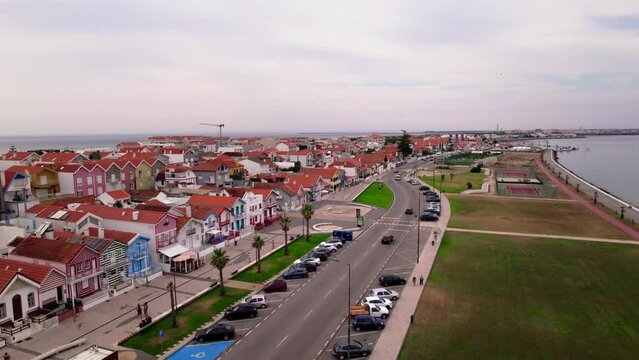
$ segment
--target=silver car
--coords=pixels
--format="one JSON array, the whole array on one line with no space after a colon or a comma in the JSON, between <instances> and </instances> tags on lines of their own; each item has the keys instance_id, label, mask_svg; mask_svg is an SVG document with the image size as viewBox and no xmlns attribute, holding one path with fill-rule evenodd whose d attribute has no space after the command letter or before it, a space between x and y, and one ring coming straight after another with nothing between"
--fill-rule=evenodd
<instances>
[{"instance_id":1,"label":"silver car","mask_svg":"<svg viewBox=\"0 0 639 360\"><path fill-rule=\"evenodd\" d=\"M384 288L375 288L371 290L370 289L369 296L375 296L384 299L388 299L394 301L398 299L399 297L399 293L393 290L391 290Z\"/></svg>"}]
</instances>

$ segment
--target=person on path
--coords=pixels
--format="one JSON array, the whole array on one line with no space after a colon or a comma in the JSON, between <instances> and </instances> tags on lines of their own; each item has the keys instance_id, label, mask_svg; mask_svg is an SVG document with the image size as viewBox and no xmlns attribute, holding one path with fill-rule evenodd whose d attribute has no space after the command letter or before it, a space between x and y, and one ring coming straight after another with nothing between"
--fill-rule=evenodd
<instances>
[{"instance_id":1,"label":"person on path","mask_svg":"<svg viewBox=\"0 0 639 360\"><path fill-rule=\"evenodd\" d=\"M140 304L138 302L137 307L137 316L139 319L142 315L142 309Z\"/></svg>"},{"instance_id":2,"label":"person on path","mask_svg":"<svg viewBox=\"0 0 639 360\"><path fill-rule=\"evenodd\" d=\"M272 240L272 248L273 250L275 246L275 242L273 238Z\"/></svg>"},{"instance_id":3,"label":"person on path","mask_svg":"<svg viewBox=\"0 0 639 360\"><path fill-rule=\"evenodd\" d=\"M248 257L248 261L250 264L251 260L251 256L250 251L247 252Z\"/></svg>"},{"instance_id":4,"label":"person on path","mask_svg":"<svg viewBox=\"0 0 639 360\"><path fill-rule=\"evenodd\" d=\"M424 279L423 275L420 275L419 281L422 286L424 285Z\"/></svg>"},{"instance_id":5,"label":"person on path","mask_svg":"<svg viewBox=\"0 0 639 360\"><path fill-rule=\"evenodd\" d=\"M414 287L416 284L416 278L417 277L413 276L412 280Z\"/></svg>"},{"instance_id":6,"label":"person on path","mask_svg":"<svg viewBox=\"0 0 639 360\"><path fill-rule=\"evenodd\" d=\"M145 317L148 315L148 303L146 302L144 302L143 306L143 310Z\"/></svg>"}]
</instances>

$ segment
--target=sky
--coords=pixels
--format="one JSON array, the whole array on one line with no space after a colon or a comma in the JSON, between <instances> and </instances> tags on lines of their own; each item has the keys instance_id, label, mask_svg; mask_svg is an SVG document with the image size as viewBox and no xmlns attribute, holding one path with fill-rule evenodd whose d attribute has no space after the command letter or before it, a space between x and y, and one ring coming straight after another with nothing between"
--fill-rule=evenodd
<instances>
[{"instance_id":1,"label":"sky","mask_svg":"<svg viewBox=\"0 0 639 360\"><path fill-rule=\"evenodd\" d=\"M233 132L307 132L496 129L569 128L639 128L639 2L635 0L443 1L357 1L278 1L94 0L62 1L0 0L0 136L22 135L126 133L217 133L217 128L200 127L199 122L225 123L225 130Z\"/></svg>"}]
</instances>

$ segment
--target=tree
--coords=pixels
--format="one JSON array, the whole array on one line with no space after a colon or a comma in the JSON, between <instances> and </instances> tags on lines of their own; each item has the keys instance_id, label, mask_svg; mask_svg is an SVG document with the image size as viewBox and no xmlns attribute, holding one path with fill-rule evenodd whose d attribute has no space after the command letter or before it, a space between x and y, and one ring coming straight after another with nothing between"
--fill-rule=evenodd
<instances>
[{"instance_id":1,"label":"tree","mask_svg":"<svg viewBox=\"0 0 639 360\"><path fill-rule=\"evenodd\" d=\"M299 161L295 161L294 165L292 169L292 171L296 173L300 171L301 167L301 162Z\"/></svg>"},{"instance_id":2,"label":"tree","mask_svg":"<svg viewBox=\"0 0 639 360\"><path fill-rule=\"evenodd\" d=\"M284 233L285 243L284 247L284 251L285 255L289 255L288 248L288 232L290 229L291 220L288 216L283 216L280 220L279 224L280 224L281 228Z\"/></svg>"},{"instance_id":3,"label":"tree","mask_svg":"<svg viewBox=\"0 0 639 360\"><path fill-rule=\"evenodd\" d=\"M306 240L309 241L310 239L310 220L312 217L314 213L314 209L313 208L310 204L305 204L301 210L301 214L305 220L306 222Z\"/></svg>"},{"instance_id":4,"label":"tree","mask_svg":"<svg viewBox=\"0 0 639 360\"><path fill-rule=\"evenodd\" d=\"M119 208L123 208L123 205L121 201L119 200L118 200L114 203L114 207Z\"/></svg>"},{"instance_id":5,"label":"tree","mask_svg":"<svg viewBox=\"0 0 639 360\"><path fill-rule=\"evenodd\" d=\"M401 152L403 157L406 157L410 155L413 151L411 147L411 143L410 140L411 136L404 130L402 130L402 134L397 143L398 150Z\"/></svg>"},{"instance_id":6,"label":"tree","mask_svg":"<svg viewBox=\"0 0 639 360\"><path fill-rule=\"evenodd\" d=\"M261 236L257 235L253 238L252 247L256 249L256 258L257 272L260 273L261 271L261 248L265 245L265 241L264 240Z\"/></svg>"},{"instance_id":7,"label":"tree","mask_svg":"<svg viewBox=\"0 0 639 360\"><path fill-rule=\"evenodd\" d=\"M450 180L452 183L454 175L453 173L450 173Z\"/></svg>"},{"instance_id":8,"label":"tree","mask_svg":"<svg viewBox=\"0 0 639 360\"><path fill-rule=\"evenodd\" d=\"M219 248L214 250L213 255L211 259L211 265L219 270L220 286L220 295L223 296L225 295L225 291L223 279L223 270L228 264L230 260L229 256L227 256L225 251Z\"/></svg>"},{"instance_id":9,"label":"tree","mask_svg":"<svg viewBox=\"0 0 639 360\"><path fill-rule=\"evenodd\" d=\"M99 160L101 159L101 155L99 151L94 151L89 155L89 159L92 160Z\"/></svg>"}]
</instances>

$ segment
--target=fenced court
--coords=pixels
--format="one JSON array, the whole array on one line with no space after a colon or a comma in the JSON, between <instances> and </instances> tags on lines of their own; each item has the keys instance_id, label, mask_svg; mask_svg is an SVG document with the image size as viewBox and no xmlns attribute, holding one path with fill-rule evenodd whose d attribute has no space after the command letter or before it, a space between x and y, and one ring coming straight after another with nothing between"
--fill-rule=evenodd
<instances>
[{"instance_id":1,"label":"fenced court","mask_svg":"<svg viewBox=\"0 0 639 360\"><path fill-rule=\"evenodd\" d=\"M497 194L504 196L525 197L550 198L556 198L556 190L554 187L545 185L543 183L539 178L534 170L522 169L495 169L495 174L497 185Z\"/></svg>"}]
</instances>

